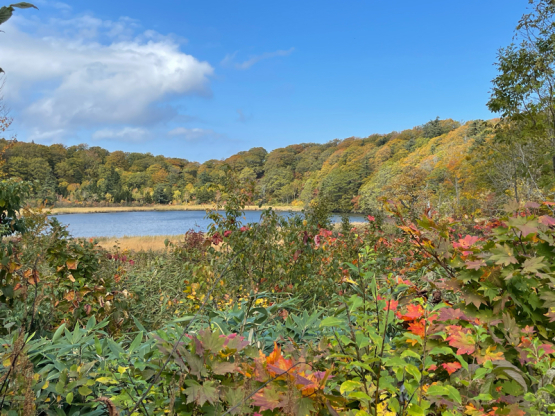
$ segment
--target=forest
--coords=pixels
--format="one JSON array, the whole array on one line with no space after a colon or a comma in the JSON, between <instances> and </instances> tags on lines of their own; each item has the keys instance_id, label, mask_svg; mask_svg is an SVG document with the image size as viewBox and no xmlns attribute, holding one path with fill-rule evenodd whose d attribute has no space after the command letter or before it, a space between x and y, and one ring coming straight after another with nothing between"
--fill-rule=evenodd
<instances>
[{"instance_id":1,"label":"forest","mask_svg":"<svg viewBox=\"0 0 555 416\"><path fill-rule=\"evenodd\" d=\"M84 145L66 147L60 144L48 145L2 140L4 160L3 175L34 183L31 198L36 205L67 206L174 204L197 204L216 203L222 200L222 188L227 172L234 171L244 183L254 182L253 202L262 205L280 205L307 206L316 199L325 198L331 209L338 212L377 212L379 199L384 196L399 198L412 207L433 206L445 213L460 209L472 210L490 208L513 199L537 201L552 194L554 185L547 154L548 143L539 138L533 145L515 137L512 128L503 136L507 121L498 119L469 121L463 125L450 119L441 120L437 118L410 130L332 141L325 144L306 144L292 145L269 152L262 148L254 148L234 155L225 160L210 160L201 164L181 159L137 153L109 152L101 148Z\"/></svg>"},{"instance_id":2,"label":"forest","mask_svg":"<svg viewBox=\"0 0 555 416\"><path fill-rule=\"evenodd\" d=\"M545 416L555 414L555 96L555 3L550 0L534 0L516 27L516 43L499 50L488 106L499 118L462 123L437 118L411 130L327 143L293 145L271 152L258 147L223 160L198 163L152 155L106 151L98 147L50 145L3 140L0 188L0 415L5 416L159 416L163 415L344 416ZM95 239L74 238L48 211L55 204L143 204L213 202L206 214L212 223L206 233L191 230L159 251L102 248ZM284 217L270 207L263 211L259 222L248 223L244 218L245 206L270 203L298 205L303 209ZM338 225L330 220L333 212L364 211L365 223L351 224L346 214ZM0 8L0 25L18 9L35 7L26 2ZM11 119L1 118L4 133Z\"/></svg>"}]
</instances>

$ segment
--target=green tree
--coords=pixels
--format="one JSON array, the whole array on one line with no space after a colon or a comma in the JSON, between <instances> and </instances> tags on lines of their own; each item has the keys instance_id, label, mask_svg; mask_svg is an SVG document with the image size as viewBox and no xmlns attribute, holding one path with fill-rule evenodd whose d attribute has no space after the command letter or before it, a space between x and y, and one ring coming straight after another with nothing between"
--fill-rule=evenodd
<instances>
[{"instance_id":1,"label":"green tree","mask_svg":"<svg viewBox=\"0 0 555 416\"><path fill-rule=\"evenodd\" d=\"M515 40L518 44L513 43L505 48L499 50L496 65L500 74L493 80L491 96L487 105L492 112L499 113L505 118L527 125L530 129L527 135L530 139L542 135L547 135L551 143L551 156L553 169L555 173L555 99L554 95L555 77L555 3L551 0L532 0L532 13L524 14L517 26Z\"/></svg>"}]
</instances>

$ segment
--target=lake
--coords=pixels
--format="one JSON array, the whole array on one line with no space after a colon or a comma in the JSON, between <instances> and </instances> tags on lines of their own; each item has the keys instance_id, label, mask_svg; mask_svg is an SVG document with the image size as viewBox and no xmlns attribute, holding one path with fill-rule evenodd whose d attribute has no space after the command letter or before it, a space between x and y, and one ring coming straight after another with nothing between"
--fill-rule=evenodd
<instances>
[{"instance_id":1,"label":"lake","mask_svg":"<svg viewBox=\"0 0 555 416\"><path fill-rule=\"evenodd\" d=\"M138 212L126 212L106 213L72 214L54 215L62 224L67 225L72 237L115 237L149 235L174 235L183 234L191 229L198 231L206 231L211 222L206 216L206 211L142 211ZM262 211L246 211L242 223L259 222ZM350 215L351 221L358 222L364 221L365 217L361 215ZM337 214L332 220L339 222L342 218ZM286 216L291 214L287 212L282 212L278 214Z\"/></svg>"}]
</instances>

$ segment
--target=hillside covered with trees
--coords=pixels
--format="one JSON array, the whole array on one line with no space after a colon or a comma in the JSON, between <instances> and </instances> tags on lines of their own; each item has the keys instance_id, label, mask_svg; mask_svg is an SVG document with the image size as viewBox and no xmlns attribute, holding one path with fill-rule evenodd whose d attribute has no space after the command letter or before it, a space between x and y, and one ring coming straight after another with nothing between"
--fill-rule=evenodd
<instances>
[{"instance_id":1,"label":"hillside covered with trees","mask_svg":"<svg viewBox=\"0 0 555 416\"><path fill-rule=\"evenodd\" d=\"M460 208L490 209L511 199L535 200L545 198L552 190L554 184L543 138L531 143L517 139L508 122L475 120L462 124L450 119L444 120L435 119L421 126L399 132L333 141L324 144L306 143L279 148L269 152L260 147L237 153L225 160L210 160L203 163L143 153L109 152L101 147L50 145L2 140L5 162L2 168L5 176L34 181L33 198L37 204L56 205L133 204L201 204L220 201L222 187L228 171L233 170L242 182L255 184L254 203L306 206L316 198L325 198L333 210L371 212L379 207L381 197L396 198L413 207L433 206L441 211L452 212Z\"/></svg>"}]
</instances>

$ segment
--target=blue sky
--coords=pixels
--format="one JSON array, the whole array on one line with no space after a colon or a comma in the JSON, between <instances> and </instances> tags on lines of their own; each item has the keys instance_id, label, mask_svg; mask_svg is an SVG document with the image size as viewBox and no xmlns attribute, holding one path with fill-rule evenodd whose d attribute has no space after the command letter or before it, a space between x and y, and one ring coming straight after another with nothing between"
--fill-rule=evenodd
<instances>
[{"instance_id":1,"label":"blue sky","mask_svg":"<svg viewBox=\"0 0 555 416\"><path fill-rule=\"evenodd\" d=\"M261 145L269 150L295 143L314 142L400 130L418 125L438 116L462 121L492 117L486 107L497 49L510 43L515 25L527 6L527 0L405 1L228 1L110 1L104 0L63 2L36 0L40 10L18 10L0 34L0 65L5 71L4 98L15 121L11 130L21 140L33 140L40 143L87 144L114 150L149 152L201 161L224 158L238 151Z\"/></svg>"}]
</instances>

